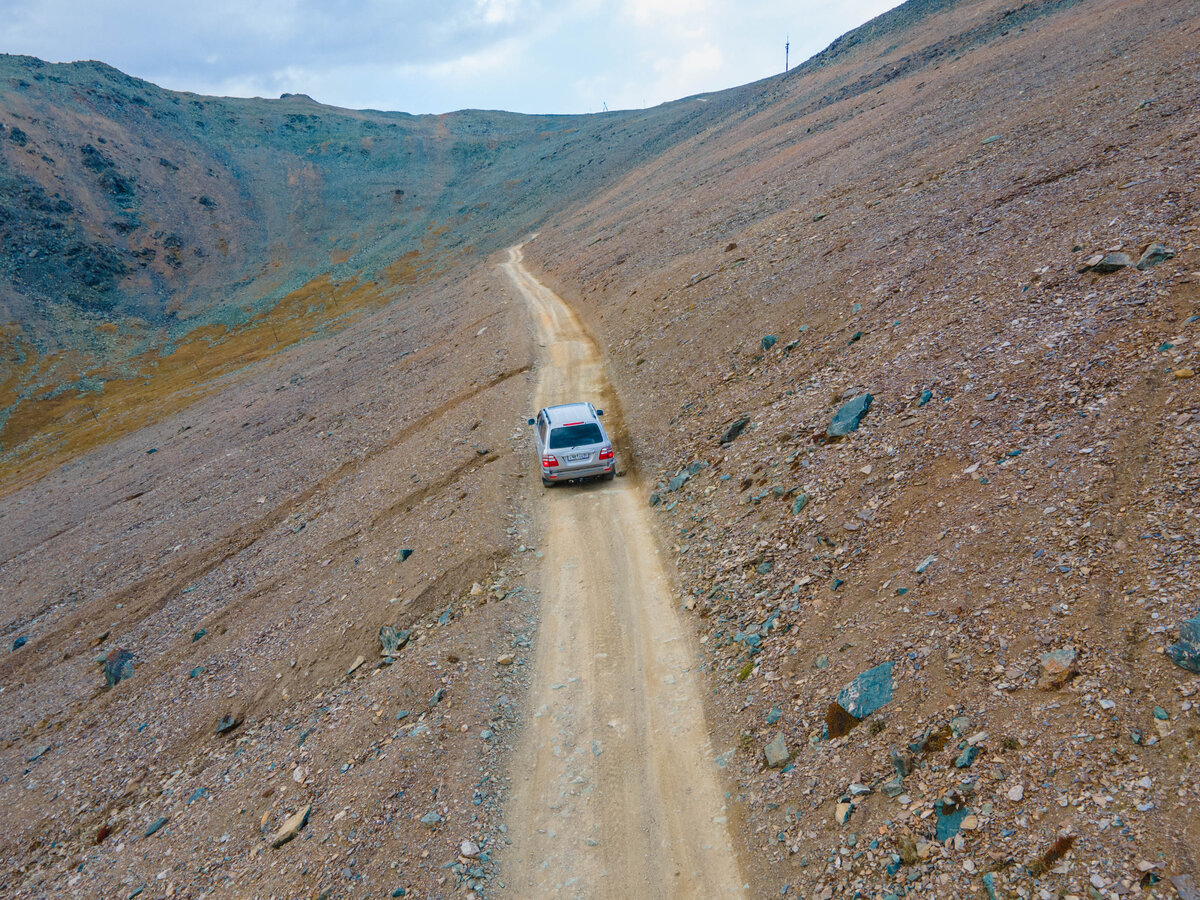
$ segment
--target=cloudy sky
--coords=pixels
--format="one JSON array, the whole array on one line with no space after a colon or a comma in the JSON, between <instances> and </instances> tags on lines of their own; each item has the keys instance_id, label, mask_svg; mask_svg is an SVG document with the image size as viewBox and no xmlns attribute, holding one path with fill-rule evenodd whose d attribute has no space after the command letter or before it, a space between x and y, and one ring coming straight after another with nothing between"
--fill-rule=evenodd
<instances>
[{"instance_id":1,"label":"cloudy sky","mask_svg":"<svg viewBox=\"0 0 1200 900\"><path fill-rule=\"evenodd\" d=\"M756 80L783 70L785 38L790 38L792 66L821 50L836 37L897 4L897 0L359 0L158 0L0 0L0 52L29 54L53 61L96 59L167 88L217 95L274 97L284 92L303 92L326 104L424 113L479 107L534 113L577 113L645 106Z\"/></svg>"}]
</instances>

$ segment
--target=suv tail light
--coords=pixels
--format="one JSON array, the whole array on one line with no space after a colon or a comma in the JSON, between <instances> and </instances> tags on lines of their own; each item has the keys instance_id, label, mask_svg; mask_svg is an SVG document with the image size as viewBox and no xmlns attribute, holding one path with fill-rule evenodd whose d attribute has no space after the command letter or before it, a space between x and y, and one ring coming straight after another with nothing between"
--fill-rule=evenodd
<instances>
[{"instance_id":1,"label":"suv tail light","mask_svg":"<svg viewBox=\"0 0 1200 900\"><path fill-rule=\"evenodd\" d=\"M557 467L559 464L557 458L552 455L546 455L542 457L542 465L544 468Z\"/></svg>"},{"instance_id":2,"label":"suv tail light","mask_svg":"<svg viewBox=\"0 0 1200 900\"><path fill-rule=\"evenodd\" d=\"M613 449L610 447L605 447L600 451L598 459L602 461L613 459Z\"/></svg>"}]
</instances>

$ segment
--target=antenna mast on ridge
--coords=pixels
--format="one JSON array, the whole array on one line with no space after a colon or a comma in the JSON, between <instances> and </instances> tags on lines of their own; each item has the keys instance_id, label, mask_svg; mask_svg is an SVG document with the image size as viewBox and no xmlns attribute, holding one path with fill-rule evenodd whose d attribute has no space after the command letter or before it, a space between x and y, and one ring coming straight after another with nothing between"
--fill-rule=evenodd
<instances>
[{"instance_id":1,"label":"antenna mast on ridge","mask_svg":"<svg viewBox=\"0 0 1200 900\"><path fill-rule=\"evenodd\" d=\"M790 34L785 36L785 74L789 69L788 60L790 44Z\"/></svg>"}]
</instances>

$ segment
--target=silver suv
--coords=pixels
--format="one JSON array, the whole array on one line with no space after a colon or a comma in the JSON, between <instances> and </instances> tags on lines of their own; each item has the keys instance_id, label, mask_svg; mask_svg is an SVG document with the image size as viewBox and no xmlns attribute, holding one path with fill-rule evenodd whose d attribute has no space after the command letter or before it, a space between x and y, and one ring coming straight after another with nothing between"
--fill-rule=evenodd
<instances>
[{"instance_id":1,"label":"silver suv","mask_svg":"<svg viewBox=\"0 0 1200 900\"><path fill-rule=\"evenodd\" d=\"M595 409L591 403L574 403L542 408L535 419L528 419L528 424L535 427L535 436L543 485L549 487L556 483L599 476L609 481L614 477L615 465L612 444L599 420L604 411Z\"/></svg>"}]
</instances>

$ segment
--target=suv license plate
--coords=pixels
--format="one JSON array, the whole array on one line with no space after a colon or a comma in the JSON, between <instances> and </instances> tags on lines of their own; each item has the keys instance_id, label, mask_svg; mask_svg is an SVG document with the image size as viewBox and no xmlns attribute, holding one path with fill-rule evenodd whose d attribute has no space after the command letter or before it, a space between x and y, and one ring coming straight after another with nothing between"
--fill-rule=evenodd
<instances>
[{"instance_id":1,"label":"suv license plate","mask_svg":"<svg viewBox=\"0 0 1200 900\"><path fill-rule=\"evenodd\" d=\"M583 461L589 459L590 454L584 453L582 454L575 454L567 456L566 460L570 462L576 462Z\"/></svg>"}]
</instances>

